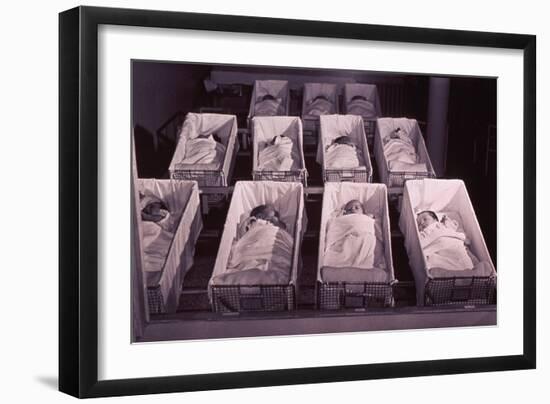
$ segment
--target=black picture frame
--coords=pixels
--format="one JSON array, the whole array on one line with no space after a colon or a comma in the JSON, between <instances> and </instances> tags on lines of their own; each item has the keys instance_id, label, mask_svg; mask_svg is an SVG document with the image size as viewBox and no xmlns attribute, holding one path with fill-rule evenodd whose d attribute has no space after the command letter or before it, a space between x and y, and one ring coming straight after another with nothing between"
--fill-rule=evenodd
<instances>
[{"instance_id":1,"label":"black picture frame","mask_svg":"<svg viewBox=\"0 0 550 404\"><path fill-rule=\"evenodd\" d=\"M536 107L536 36L528 35L312 21L144 10L78 7L59 14L59 208L60 214L59 235L59 390L80 398L283 385L494 371L536 368L536 201L535 140ZM524 70L523 85L523 201L524 205L523 274L523 353L519 355L474 358L290 369L98 381L98 129L98 26L102 24L246 33L252 33L394 42L518 49L523 51Z\"/></svg>"}]
</instances>

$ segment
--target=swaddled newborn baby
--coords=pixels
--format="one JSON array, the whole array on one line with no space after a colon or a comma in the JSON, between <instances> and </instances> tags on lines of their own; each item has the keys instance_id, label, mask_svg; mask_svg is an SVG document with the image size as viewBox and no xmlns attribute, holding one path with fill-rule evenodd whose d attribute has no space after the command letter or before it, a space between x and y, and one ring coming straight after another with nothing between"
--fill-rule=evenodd
<instances>
[{"instance_id":1,"label":"swaddled newborn baby","mask_svg":"<svg viewBox=\"0 0 550 404\"><path fill-rule=\"evenodd\" d=\"M349 136L344 135L334 139L331 145L328 146L326 150L326 168L337 169L346 169L357 168L364 165L362 154L353 141Z\"/></svg>"},{"instance_id":2,"label":"swaddled newborn baby","mask_svg":"<svg viewBox=\"0 0 550 404\"><path fill-rule=\"evenodd\" d=\"M214 132L196 135L196 137L186 139L185 148L185 155L178 165L179 168L184 168L185 166L201 164L202 165L209 165L202 168L215 170L220 168L225 155L226 147L222 142L220 136Z\"/></svg>"},{"instance_id":3,"label":"swaddled newborn baby","mask_svg":"<svg viewBox=\"0 0 550 404\"><path fill-rule=\"evenodd\" d=\"M334 104L326 96L322 95L318 95L307 103L306 111L305 115L310 115L317 116L330 114L335 112L334 109Z\"/></svg>"},{"instance_id":4,"label":"swaddled newborn baby","mask_svg":"<svg viewBox=\"0 0 550 404\"><path fill-rule=\"evenodd\" d=\"M214 284L244 284L248 285L267 284L286 284L289 280L292 262L293 238L286 230L286 225L280 218L279 213L272 204L265 204L254 207L250 214L239 226L236 238L232 245L226 271L213 279Z\"/></svg>"},{"instance_id":5,"label":"swaddled newborn baby","mask_svg":"<svg viewBox=\"0 0 550 404\"><path fill-rule=\"evenodd\" d=\"M439 268L449 270L462 270L471 269L475 266L476 262L474 262L465 245L467 239L465 234L458 231L458 223L446 216L439 220L435 212L428 210L417 213L417 223L420 236L420 243L428 265L428 269L435 268Z\"/></svg>"},{"instance_id":6,"label":"swaddled newborn baby","mask_svg":"<svg viewBox=\"0 0 550 404\"><path fill-rule=\"evenodd\" d=\"M347 202L342 211L342 214L330 219L327 225L324 262L324 266L335 267L362 268L366 269L384 266L383 262L380 258L383 253L382 244L377 240L376 223L373 214L366 214L363 206L360 201L355 199Z\"/></svg>"},{"instance_id":7,"label":"swaddled newborn baby","mask_svg":"<svg viewBox=\"0 0 550 404\"><path fill-rule=\"evenodd\" d=\"M266 94L257 99L254 108L254 116L276 116L285 114L285 110L282 98L277 98L270 94Z\"/></svg>"},{"instance_id":8,"label":"swaddled newborn baby","mask_svg":"<svg viewBox=\"0 0 550 404\"><path fill-rule=\"evenodd\" d=\"M259 151L258 160L258 170L277 171L288 171L299 168L292 157L293 145L293 141L289 137L282 135L277 135L270 142L265 144L263 148Z\"/></svg>"},{"instance_id":9,"label":"swaddled newborn baby","mask_svg":"<svg viewBox=\"0 0 550 404\"><path fill-rule=\"evenodd\" d=\"M241 237L256 224L263 224L268 223L280 228L281 229L286 230L286 225L280 218L279 212L275 208L272 204L264 204L263 205L259 205L252 209L250 213L249 218L244 221L240 226L239 237Z\"/></svg>"},{"instance_id":10,"label":"swaddled newborn baby","mask_svg":"<svg viewBox=\"0 0 550 404\"><path fill-rule=\"evenodd\" d=\"M176 215L172 215L164 202L159 198L150 194L145 195L140 193L140 204L142 208L141 212L144 259L144 271L153 272L161 270L170 246L177 224L177 219Z\"/></svg>"},{"instance_id":11,"label":"swaddled newborn baby","mask_svg":"<svg viewBox=\"0 0 550 404\"><path fill-rule=\"evenodd\" d=\"M393 171L420 172L427 172L427 167L425 163L419 163L415 147L412 140L407 132L398 127L383 138L384 152L388 165L388 170Z\"/></svg>"},{"instance_id":12,"label":"swaddled newborn baby","mask_svg":"<svg viewBox=\"0 0 550 404\"><path fill-rule=\"evenodd\" d=\"M365 97L361 95L354 95L348 103L346 108L348 114L357 115L361 116L365 118L376 118L376 110L374 104Z\"/></svg>"}]
</instances>

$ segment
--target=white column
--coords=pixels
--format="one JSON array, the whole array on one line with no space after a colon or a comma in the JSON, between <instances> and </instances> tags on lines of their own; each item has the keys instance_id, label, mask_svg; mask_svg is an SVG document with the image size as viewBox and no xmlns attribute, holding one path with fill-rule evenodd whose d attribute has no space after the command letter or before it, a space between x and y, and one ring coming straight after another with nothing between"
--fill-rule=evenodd
<instances>
[{"instance_id":1,"label":"white column","mask_svg":"<svg viewBox=\"0 0 550 404\"><path fill-rule=\"evenodd\" d=\"M429 84L429 99L427 121L427 148L433 166L437 176L443 176L445 173L446 149L447 143L447 115L448 111L450 78L431 77Z\"/></svg>"}]
</instances>

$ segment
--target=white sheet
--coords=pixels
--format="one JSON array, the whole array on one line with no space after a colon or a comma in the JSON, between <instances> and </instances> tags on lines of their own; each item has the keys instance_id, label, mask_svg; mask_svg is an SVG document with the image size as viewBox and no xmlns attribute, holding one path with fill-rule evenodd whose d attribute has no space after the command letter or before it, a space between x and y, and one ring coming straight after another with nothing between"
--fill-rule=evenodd
<instances>
[{"instance_id":1,"label":"white sheet","mask_svg":"<svg viewBox=\"0 0 550 404\"><path fill-rule=\"evenodd\" d=\"M332 267L350 267L367 269L377 267L385 267L383 252L384 241L381 239L382 233L375 230L376 219L365 214L358 213L354 214L340 215L329 220L327 224L325 247L324 265Z\"/></svg>"},{"instance_id":2,"label":"white sheet","mask_svg":"<svg viewBox=\"0 0 550 404\"><path fill-rule=\"evenodd\" d=\"M273 171L305 171L305 161L303 153L303 146L302 127L301 120L297 117L255 117L251 121L253 140L253 171L260 171L264 170ZM274 139L276 139L276 145L271 144Z\"/></svg>"},{"instance_id":3,"label":"white sheet","mask_svg":"<svg viewBox=\"0 0 550 404\"><path fill-rule=\"evenodd\" d=\"M237 133L237 120L235 115L207 113L200 114L196 113L188 113L179 135L178 143L169 166L170 178L174 178L178 169L189 170L209 170L220 171L222 175L216 176L208 176L209 183L199 185L220 186L226 186L231 180L234 158L238 150ZM188 154L188 148L193 147L193 143L197 146L196 151L203 150L204 157L205 161L209 161L212 157L220 154L222 144L225 149L223 155L222 164L219 164L216 157L209 163L203 163L199 161L201 157L197 155L198 162L194 163L182 163L186 158L186 154ZM221 144L215 144L210 140L203 141L198 137L212 134L215 133L221 141Z\"/></svg>"},{"instance_id":4,"label":"white sheet","mask_svg":"<svg viewBox=\"0 0 550 404\"><path fill-rule=\"evenodd\" d=\"M245 284L288 284L290 279L294 242L293 237L285 230L263 220L259 219L254 222L241 238L235 240L231 248L227 269L223 274L213 277L212 283L217 285L224 284L235 284L236 279L238 283Z\"/></svg>"},{"instance_id":5,"label":"white sheet","mask_svg":"<svg viewBox=\"0 0 550 404\"><path fill-rule=\"evenodd\" d=\"M222 143L216 141L213 135L210 135L206 138L196 138L187 140L185 155L182 161L176 165L176 169L179 169L186 165L208 164L211 165L212 169L218 170L222 164L226 149Z\"/></svg>"},{"instance_id":6,"label":"white sheet","mask_svg":"<svg viewBox=\"0 0 550 404\"><path fill-rule=\"evenodd\" d=\"M367 100L361 99L354 99L347 104L346 113L353 115L358 115L364 118L368 119L372 119L377 117L377 113L375 105L371 102Z\"/></svg>"},{"instance_id":7,"label":"white sheet","mask_svg":"<svg viewBox=\"0 0 550 404\"><path fill-rule=\"evenodd\" d=\"M322 165L324 169L329 168L344 168L337 165L345 166L353 164L354 167L372 172L370 162L370 158L368 150L362 117L352 115L325 115L320 117L320 141L318 142L317 157L317 162ZM334 139L344 135L349 137L356 146L355 151L351 150L349 146L332 146ZM351 162L346 161L347 158L352 158ZM355 158L352 153L356 154Z\"/></svg>"},{"instance_id":8,"label":"white sheet","mask_svg":"<svg viewBox=\"0 0 550 404\"><path fill-rule=\"evenodd\" d=\"M357 146L334 143L326 147L325 156L325 168L330 169L358 169L362 167L365 169L364 160L360 151Z\"/></svg>"},{"instance_id":9,"label":"white sheet","mask_svg":"<svg viewBox=\"0 0 550 404\"><path fill-rule=\"evenodd\" d=\"M346 203L354 199L360 200L366 213L374 216L374 235L377 240L373 256L367 252L364 262L358 262L359 268L369 268L373 259L372 266L382 269L386 272L388 281L392 283L395 279L392 258L390 228L386 187L382 184L358 183L343 183L329 182L324 185L323 201L319 241L318 269L317 280L322 282L321 268L335 263L331 252L327 258L325 253L334 239L338 239L338 234L329 234L329 221L340 215ZM355 220L359 215L345 215L344 225L349 220ZM371 222L367 219L362 220L366 222Z\"/></svg>"},{"instance_id":10,"label":"white sheet","mask_svg":"<svg viewBox=\"0 0 550 404\"><path fill-rule=\"evenodd\" d=\"M182 281L185 274L193 264L193 258L196 241L202 228L202 218L200 214L200 205L198 185L195 181L181 181L150 179L137 179L138 191L146 195L151 195L163 202L171 213L169 220L174 220L173 237L168 238L168 234L162 234L160 239L156 237L156 242L161 244L162 252L157 251L158 246L150 243L148 248L142 245L142 255L145 265L152 265L148 271L144 273L146 281L148 287L159 287L160 293L163 299L166 312L176 312ZM151 230L156 231L161 228L158 224L140 221L143 237L151 236ZM172 224L162 232L172 231ZM161 261L163 266L158 267Z\"/></svg>"},{"instance_id":11,"label":"white sheet","mask_svg":"<svg viewBox=\"0 0 550 404\"><path fill-rule=\"evenodd\" d=\"M469 269L473 269L474 264L468 253L465 243L466 239L465 234L457 231L457 226L449 226L447 221L443 222L436 222L419 232L419 237L420 245L423 251L428 269L439 268L447 270L458 271Z\"/></svg>"},{"instance_id":12,"label":"white sheet","mask_svg":"<svg viewBox=\"0 0 550 404\"><path fill-rule=\"evenodd\" d=\"M484 240L480 227L463 181L459 180L424 179L422 180L410 180L405 183L400 217L399 226L404 235L404 243L409 259L409 263L413 272L417 291L417 304L424 305L425 284L432 276L420 243L420 236L416 220L418 211L431 210L435 212L455 212L461 220L462 229L469 241L469 249L479 261L485 263L479 271L485 275L496 276L496 272ZM453 276L470 276L480 268L476 266L473 270L452 271Z\"/></svg>"},{"instance_id":13,"label":"white sheet","mask_svg":"<svg viewBox=\"0 0 550 404\"><path fill-rule=\"evenodd\" d=\"M296 285L299 257L299 253L301 242L307 223L304 208L303 186L299 183L291 183L267 181L240 181L236 183L227 216L212 276L209 282L209 292L214 284L216 278L227 272L231 249L240 223L250 215L250 211L256 206L268 203L272 204L279 213L281 221L285 223L287 231L294 240L292 251L292 265L289 282L287 283Z\"/></svg>"},{"instance_id":14,"label":"white sheet","mask_svg":"<svg viewBox=\"0 0 550 404\"><path fill-rule=\"evenodd\" d=\"M305 115L317 116L331 114L335 114L336 110L335 104L329 100L322 98L316 98L318 99L310 100L306 106Z\"/></svg>"}]
</instances>

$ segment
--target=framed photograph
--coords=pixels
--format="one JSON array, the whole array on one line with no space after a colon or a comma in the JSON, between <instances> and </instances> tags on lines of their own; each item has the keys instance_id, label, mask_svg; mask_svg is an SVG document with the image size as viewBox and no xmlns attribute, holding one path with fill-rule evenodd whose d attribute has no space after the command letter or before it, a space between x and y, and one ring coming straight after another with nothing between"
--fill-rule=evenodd
<instances>
[{"instance_id":1,"label":"framed photograph","mask_svg":"<svg viewBox=\"0 0 550 404\"><path fill-rule=\"evenodd\" d=\"M536 37L526 35L143 10L79 7L59 14L60 257L59 390L81 398L522 369L535 368L535 209Z\"/></svg>"}]
</instances>

